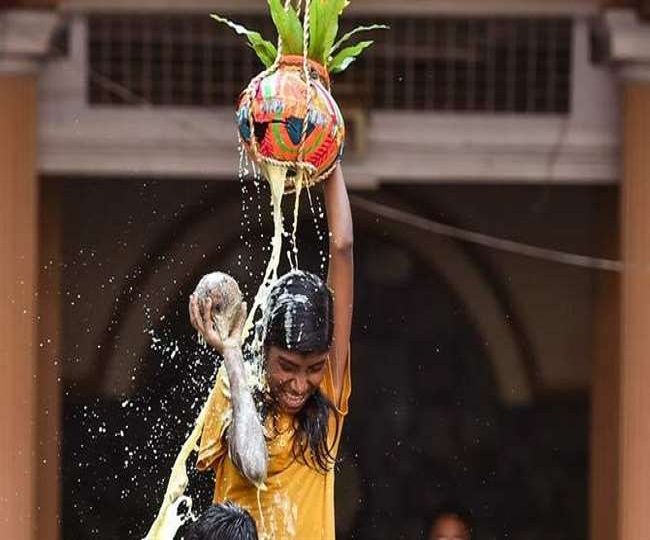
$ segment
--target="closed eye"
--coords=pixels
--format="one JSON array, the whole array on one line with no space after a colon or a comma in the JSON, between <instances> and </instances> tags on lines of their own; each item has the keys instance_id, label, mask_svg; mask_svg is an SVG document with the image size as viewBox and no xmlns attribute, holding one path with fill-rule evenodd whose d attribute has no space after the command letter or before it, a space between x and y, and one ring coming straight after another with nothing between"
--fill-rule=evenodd
<instances>
[{"instance_id":1,"label":"closed eye","mask_svg":"<svg viewBox=\"0 0 650 540\"><path fill-rule=\"evenodd\" d=\"M309 372L312 373L317 373L321 371L324 367L325 366L325 362L321 362L321 363L314 365L309 368Z\"/></svg>"},{"instance_id":2,"label":"closed eye","mask_svg":"<svg viewBox=\"0 0 650 540\"><path fill-rule=\"evenodd\" d=\"M281 359L279 363L281 368L285 371L289 372L293 372L297 370L297 366L291 363L282 360Z\"/></svg>"}]
</instances>

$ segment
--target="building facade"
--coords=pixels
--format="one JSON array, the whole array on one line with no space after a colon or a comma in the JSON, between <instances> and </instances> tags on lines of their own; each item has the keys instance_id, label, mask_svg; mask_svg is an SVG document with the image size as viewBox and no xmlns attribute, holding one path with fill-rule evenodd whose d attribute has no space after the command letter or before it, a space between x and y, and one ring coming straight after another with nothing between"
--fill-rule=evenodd
<instances>
[{"instance_id":1,"label":"building facade","mask_svg":"<svg viewBox=\"0 0 650 540\"><path fill-rule=\"evenodd\" d=\"M644 417L646 289L647 198L649 87L650 33L642 5L603 5L599 2L419 2L385 3L358 0L350 9L350 17L391 23L392 31L379 37L376 52L339 81L340 99L352 130L344 174L352 191L362 273L361 298L368 307L381 291L392 290L397 304L405 295L441 304L408 321L408 347L393 347L403 334L402 320L378 306L357 317L359 361L355 380L367 378L379 394L359 388L358 408L378 399L387 406L381 418L397 417L389 431L395 442L382 447L383 422L368 430L369 451L353 435L348 442L350 470L341 476L348 492L364 502L350 515L340 514L342 531L370 538L419 502L393 508L395 491L408 493L417 470L389 477L380 472L417 459L423 447L435 480L417 486L424 493L420 513L438 500L425 494L467 484L475 508L502 495L508 483L477 487L495 471L504 476L510 463L555 474L542 453L508 455L503 444L523 446L543 439L543 427L526 435L516 425L518 411L527 410L549 421L547 452L574 434L585 442L557 458L583 463L589 538L645 538L644 509L650 497L646 467L650 438ZM3 519L14 538L51 537L61 530L62 496L62 460L81 455L65 449L65 409L77 415L72 395L121 403L140 394L153 374L138 366L150 356L151 338L142 328L164 331L140 306L173 320L170 302L204 269L206 252L195 246L217 244L208 257L212 265L235 265L240 252L238 164L231 101L257 67L234 41L213 32L203 15L212 9L264 25L260 2L189 3L180 8L165 2L110 2L75 0L54 6L22 5L1 13L3 33L1 69L2 182L3 324L4 405L3 465ZM386 207L518 243L511 251L469 245L419 228L383 211ZM592 255L590 272L549 260L526 259L516 248L530 243L557 252ZM382 357L386 366L396 357L406 362L424 352L432 358L391 372L401 384L382 379L368 359ZM458 393L478 425L469 425L453 406ZM481 518L503 521L507 508L488 509ZM541 504L532 519L545 519L556 507ZM561 496L540 479L541 499ZM601 259L622 260L622 266L598 270ZM106 274L91 258L110 255ZM417 535L416 515L400 534ZM401 440L418 440L413 454L403 450ZM370 449L379 447L386 459L374 463ZM353 434L363 429L362 416L351 420ZM565 479L580 493L583 476ZM429 369L422 389L411 379ZM467 467L482 471L475 479L461 472ZM443 456L460 456L459 470ZM124 239L123 251L116 252L115 238Z\"/></svg>"}]
</instances>

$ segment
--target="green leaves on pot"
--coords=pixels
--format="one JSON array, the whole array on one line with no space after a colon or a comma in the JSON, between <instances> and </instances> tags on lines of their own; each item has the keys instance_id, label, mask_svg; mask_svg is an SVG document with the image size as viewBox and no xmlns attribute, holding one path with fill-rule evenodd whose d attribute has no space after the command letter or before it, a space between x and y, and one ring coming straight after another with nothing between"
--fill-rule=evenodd
<instances>
[{"instance_id":1,"label":"green leaves on pot","mask_svg":"<svg viewBox=\"0 0 650 540\"><path fill-rule=\"evenodd\" d=\"M373 44L373 41L362 41L353 46L347 47L343 49L331 59L327 66L328 71L333 74L342 72L368 47Z\"/></svg>"},{"instance_id":2,"label":"green leaves on pot","mask_svg":"<svg viewBox=\"0 0 650 540\"><path fill-rule=\"evenodd\" d=\"M312 0L310 4L310 37L308 53L308 57L325 66L331 53L331 49L338 32L338 20L343 11L349 4L349 0Z\"/></svg>"},{"instance_id":3,"label":"green leaves on pot","mask_svg":"<svg viewBox=\"0 0 650 540\"><path fill-rule=\"evenodd\" d=\"M380 24L373 24L368 26L363 26L357 27L340 38L331 48L329 55L333 55L340 47L343 44L356 34L362 32L370 31L382 29L389 29L390 27L386 25Z\"/></svg>"},{"instance_id":4,"label":"green leaves on pot","mask_svg":"<svg viewBox=\"0 0 650 540\"><path fill-rule=\"evenodd\" d=\"M272 18L279 35L282 39L282 48L281 53L288 55L301 55L303 51L303 28L296 11L290 4L285 12L285 10L281 0L268 0Z\"/></svg>"},{"instance_id":5,"label":"green leaves on pot","mask_svg":"<svg viewBox=\"0 0 650 540\"><path fill-rule=\"evenodd\" d=\"M332 73L338 73L345 70L374 41L362 41L354 45L340 48L358 33L390 28L386 25L378 24L357 27L336 40L339 28L339 18L349 4L349 0L311 0L309 8L309 45L307 53L308 58L322 64ZM304 39L302 21L290 1L285 9L285 0L267 0L276 29L281 40L281 49L279 53L283 55L302 55ZM213 13L211 17L235 30L238 34L246 36L248 42L266 67L273 65L278 53L276 47L259 34Z\"/></svg>"},{"instance_id":6,"label":"green leaves on pot","mask_svg":"<svg viewBox=\"0 0 650 540\"><path fill-rule=\"evenodd\" d=\"M251 47L266 67L268 67L272 65L277 55L277 49L272 43L266 40L257 32L249 30L243 26L212 13L210 16L217 21L226 25L233 29L238 34L246 36Z\"/></svg>"}]
</instances>

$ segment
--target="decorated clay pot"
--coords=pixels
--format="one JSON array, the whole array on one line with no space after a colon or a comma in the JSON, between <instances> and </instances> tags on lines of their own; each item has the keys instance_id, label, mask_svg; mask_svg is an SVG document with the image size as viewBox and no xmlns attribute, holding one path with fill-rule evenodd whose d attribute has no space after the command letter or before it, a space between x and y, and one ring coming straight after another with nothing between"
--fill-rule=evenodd
<instances>
[{"instance_id":1,"label":"decorated clay pot","mask_svg":"<svg viewBox=\"0 0 650 540\"><path fill-rule=\"evenodd\" d=\"M329 92L329 77L325 67L309 59L310 85L311 98L307 114L306 84L304 79L303 56L283 56L280 61L278 69L259 80L241 94L236 115L240 137L252 158L261 164L286 165L285 191L294 190L296 174L303 174L303 184L310 185L320 180L340 159L343 152L345 128L343 119L338 106ZM303 167L295 167L299 160L304 120L307 116L307 126L302 157ZM253 129L251 133L251 114Z\"/></svg>"}]
</instances>

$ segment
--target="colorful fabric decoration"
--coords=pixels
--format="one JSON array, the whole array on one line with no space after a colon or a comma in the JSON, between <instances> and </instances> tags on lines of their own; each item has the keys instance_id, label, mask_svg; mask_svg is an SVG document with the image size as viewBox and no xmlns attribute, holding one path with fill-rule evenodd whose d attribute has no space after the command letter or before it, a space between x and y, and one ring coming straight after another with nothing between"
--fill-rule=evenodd
<instances>
[{"instance_id":1,"label":"colorful fabric decoration","mask_svg":"<svg viewBox=\"0 0 650 540\"><path fill-rule=\"evenodd\" d=\"M331 169L343 155L345 124L339 108L329 91L329 78L326 70L316 62L310 61L310 100L306 94L307 86L304 79L303 58L299 56L287 56L281 58L277 69L254 83L254 87L243 92L240 99L236 115L240 137L246 148L256 161L285 162L288 169L296 169L299 161L306 170L306 184L312 184ZM292 174L287 174L287 190L292 189ZM305 116L307 124L301 156L301 146ZM253 128L251 135L251 119Z\"/></svg>"}]
</instances>

